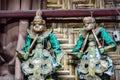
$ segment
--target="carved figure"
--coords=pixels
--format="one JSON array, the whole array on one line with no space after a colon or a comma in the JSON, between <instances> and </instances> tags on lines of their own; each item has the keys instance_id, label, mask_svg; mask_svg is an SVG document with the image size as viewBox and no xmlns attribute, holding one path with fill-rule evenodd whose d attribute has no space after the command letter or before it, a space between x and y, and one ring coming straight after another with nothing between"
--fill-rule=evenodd
<instances>
[{"instance_id":1,"label":"carved figure","mask_svg":"<svg viewBox=\"0 0 120 80\"><path fill-rule=\"evenodd\" d=\"M113 40L109 34L105 29L101 27L97 27L96 22L95 24L95 19L92 17L85 17L83 20L84 25L82 30L79 32L81 33L79 39L76 44L72 51L73 54L77 55L77 56L79 59L78 64L76 68L78 73L78 75L80 79L93 80L110 80L110 76L114 74L113 66L111 58L106 54L106 52L113 51L116 49L116 44L114 40ZM105 43L106 46L102 46L100 42L100 39L103 39Z\"/></svg>"},{"instance_id":2,"label":"carved figure","mask_svg":"<svg viewBox=\"0 0 120 80\"><path fill-rule=\"evenodd\" d=\"M61 62L60 64L61 59L64 54L62 52L60 48L59 41L58 43L57 39L53 33L52 35L52 31L51 29L47 30L46 27L46 22L42 19L41 15L42 15L40 11L38 11L37 10L36 15L33 21L33 25L29 31L29 29L27 30L28 34L27 39L26 37L26 42L23 48L21 49L23 50L17 50L17 54L19 58L20 58L22 62L21 67L25 77L27 77L27 80L45 80L48 75L50 75L55 72L55 70L59 69L61 66ZM52 56L51 52L47 50L48 45L48 41L49 41L54 52L54 56Z\"/></svg>"}]
</instances>

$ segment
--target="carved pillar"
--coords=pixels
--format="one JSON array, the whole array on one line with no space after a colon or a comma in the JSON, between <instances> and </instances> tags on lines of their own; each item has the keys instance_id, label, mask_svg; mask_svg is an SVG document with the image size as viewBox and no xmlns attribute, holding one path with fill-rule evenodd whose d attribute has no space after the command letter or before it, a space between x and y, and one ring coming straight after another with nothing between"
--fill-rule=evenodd
<instances>
[{"instance_id":1,"label":"carved pillar","mask_svg":"<svg viewBox=\"0 0 120 80\"><path fill-rule=\"evenodd\" d=\"M26 31L28 27L29 23L30 22L26 19L27 20L20 20L19 25L19 33L18 37L17 48L15 49L20 50L21 50L25 42L25 38L27 34ZM18 57L16 57L16 61L15 65L16 63L15 70L15 79L18 80L22 80L22 75L20 63L21 65L21 63ZM21 10L30 10L31 6L31 2L28 0L21 0Z\"/></svg>"}]
</instances>

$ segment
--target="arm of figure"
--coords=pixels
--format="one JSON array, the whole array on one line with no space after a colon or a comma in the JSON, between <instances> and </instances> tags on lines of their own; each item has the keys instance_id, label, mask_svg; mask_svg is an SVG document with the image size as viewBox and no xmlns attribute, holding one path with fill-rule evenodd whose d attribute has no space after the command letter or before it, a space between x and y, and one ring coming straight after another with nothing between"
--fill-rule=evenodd
<instances>
[{"instance_id":1,"label":"arm of figure","mask_svg":"<svg viewBox=\"0 0 120 80\"><path fill-rule=\"evenodd\" d=\"M77 43L74 47L72 51L72 53L77 52L79 52L80 48L81 48L84 41L83 40L83 36L81 35L78 40Z\"/></svg>"},{"instance_id":2,"label":"arm of figure","mask_svg":"<svg viewBox=\"0 0 120 80\"><path fill-rule=\"evenodd\" d=\"M102 28L100 29L101 37L106 41L104 42L108 45L104 47L105 52L111 51L115 51L116 49L117 44L116 43L109 34L104 28Z\"/></svg>"},{"instance_id":3,"label":"arm of figure","mask_svg":"<svg viewBox=\"0 0 120 80\"><path fill-rule=\"evenodd\" d=\"M21 50L21 52L20 50L18 54L21 55L21 56L25 61L28 57L28 53L27 53L31 43L31 39L29 34L26 38L25 44Z\"/></svg>"},{"instance_id":4,"label":"arm of figure","mask_svg":"<svg viewBox=\"0 0 120 80\"><path fill-rule=\"evenodd\" d=\"M72 52L73 53L77 52L77 56L78 58L82 58L83 54L84 53L80 51L79 53L79 51L82 46L84 41L83 40L83 36L81 35L78 40L77 43L73 49Z\"/></svg>"},{"instance_id":5,"label":"arm of figure","mask_svg":"<svg viewBox=\"0 0 120 80\"><path fill-rule=\"evenodd\" d=\"M25 53L22 51L16 50L17 54L17 55L20 59L27 60L28 58L28 53L27 52Z\"/></svg>"},{"instance_id":6,"label":"arm of figure","mask_svg":"<svg viewBox=\"0 0 120 80\"><path fill-rule=\"evenodd\" d=\"M51 33L49 36L50 43L52 48L53 48L56 59L56 60L59 65L56 67L60 67L62 65L60 63L64 54L61 50L60 47L60 45L55 35Z\"/></svg>"},{"instance_id":7,"label":"arm of figure","mask_svg":"<svg viewBox=\"0 0 120 80\"><path fill-rule=\"evenodd\" d=\"M27 52L28 52L30 46L32 41L30 36L29 34L26 38L25 44L22 49L22 51L26 53Z\"/></svg>"},{"instance_id":8,"label":"arm of figure","mask_svg":"<svg viewBox=\"0 0 120 80\"><path fill-rule=\"evenodd\" d=\"M55 35L51 33L49 34L49 38L51 46L54 50L55 55L62 53L61 52L60 45Z\"/></svg>"}]
</instances>

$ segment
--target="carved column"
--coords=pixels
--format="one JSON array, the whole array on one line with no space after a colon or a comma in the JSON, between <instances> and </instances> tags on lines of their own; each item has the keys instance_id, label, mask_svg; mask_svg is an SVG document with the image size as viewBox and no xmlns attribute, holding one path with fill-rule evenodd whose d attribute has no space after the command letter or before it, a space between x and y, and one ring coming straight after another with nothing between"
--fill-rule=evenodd
<instances>
[{"instance_id":1,"label":"carved column","mask_svg":"<svg viewBox=\"0 0 120 80\"><path fill-rule=\"evenodd\" d=\"M17 48L15 49L20 50L21 50L25 42L25 38L27 34L26 31L28 27L29 23L30 22L26 19L27 20L23 19L25 20L20 20L19 25L19 33L18 37ZM21 65L21 63L18 57L16 57L16 61L15 65L16 63L15 70L15 79L18 80L22 80L22 75L20 63ZM21 0L21 10L30 10L31 6L31 2L28 0Z\"/></svg>"}]
</instances>

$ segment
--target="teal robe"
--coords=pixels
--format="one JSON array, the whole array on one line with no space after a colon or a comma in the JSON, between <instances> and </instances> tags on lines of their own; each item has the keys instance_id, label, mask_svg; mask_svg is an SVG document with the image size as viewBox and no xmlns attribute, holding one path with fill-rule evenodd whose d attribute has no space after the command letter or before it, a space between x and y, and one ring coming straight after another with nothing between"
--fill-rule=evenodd
<instances>
[{"instance_id":1,"label":"teal robe","mask_svg":"<svg viewBox=\"0 0 120 80\"><path fill-rule=\"evenodd\" d=\"M108 46L113 45L116 50L117 43L116 45L116 43L111 37L107 31L103 28L99 28L101 29L99 30L97 35L98 39L101 38L103 39L107 47ZM73 49L72 52L79 52L80 48L81 48L84 41L84 37L85 36L81 35L78 40L77 43Z\"/></svg>"},{"instance_id":2,"label":"teal robe","mask_svg":"<svg viewBox=\"0 0 120 80\"><path fill-rule=\"evenodd\" d=\"M117 45L115 41L113 40L109 34L104 28L100 28L97 33L97 31L96 30L96 35L98 39L101 38L104 40L106 46L115 46L113 47L115 51ZM104 72L105 73L109 75L113 75L114 73L113 65L112 61L110 57L106 55L101 55L103 56L99 55L96 51L96 57L99 59L104 56L106 56L106 61L110 62L109 63L108 68L109 69ZM72 53L77 52L79 52L83 44L85 38L84 34L81 34L78 40L76 45L75 46L72 51ZM78 72L78 76L82 79L83 78L85 74L81 73L82 72L76 71ZM83 61L85 58L85 60L89 58L88 55L89 54L84 54L82 57ZM77 66L81 65L80 64L80 63L79 61ZM93 40L95 39L90 39Z\"/></svg>"},{"instance_id":3,"label":"teal robe","mask_svg":"<svg viewBox=\"0 0 120 80\"><path fill-rule=\"evenodd\" d=\"M56 55L61 53L60 45L55 35L51 33L47 36L47 37L42 40L43 41L39 43L43 44L45 49L47 48L47 41L49 41L53 50L54 50L55 55L56 57ZM27 52L33 40L29 34L26 39L26 41L24 47L22 49L23 52Z\"/></svg>"},{"instance_id":4,"label":"teal robe","mask_svg":"<svg viewBox=\"0 0 120 80\"><path fill-rule=\"evenodd\" d=\"M59 54L61 54L60 44L59 43L55 35L53 34L51 33L53 32L51 32L46 35L48 36L46 36L41 40L38 39L35 44L35 46L38 44L42 44L44 47L45 50L48 46L47 45L47 41L49 41L53 50L54 50L55 57ZM28 52L29 49L31 44L34 39L34 37L33 39L31 34L28 34L26 38L25 44L22 49L22 50L24 53ZM56 70L57 63L56 60L53 56L49 55L50 58L53 66L52 69L53 67L53 73L55 69ZM50 73L42 75L44 76L45 79L49 74L50 76L52 72ZM34 54L39 56L36 57L40 57L41 53L40 55L40 52ZM26 75L29 75L29 73L27 73L24 71L22 72ZM46 59L46 57L44 56L41 58ZM38 34L38 36L44 35L42 34ZM31 60L34 56L30 56ZM35 50L34 47L33 50Z\"/></svg>"}]
</instances>

